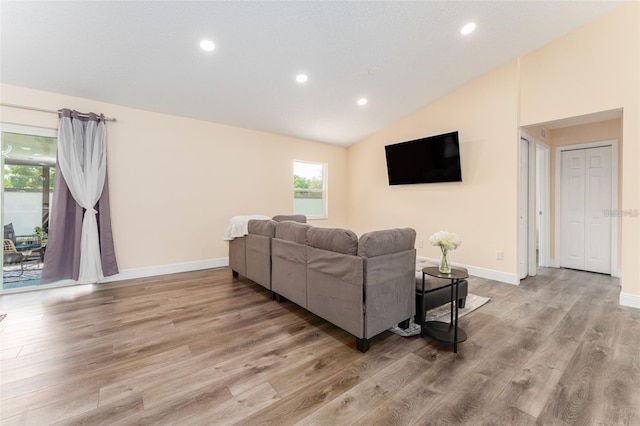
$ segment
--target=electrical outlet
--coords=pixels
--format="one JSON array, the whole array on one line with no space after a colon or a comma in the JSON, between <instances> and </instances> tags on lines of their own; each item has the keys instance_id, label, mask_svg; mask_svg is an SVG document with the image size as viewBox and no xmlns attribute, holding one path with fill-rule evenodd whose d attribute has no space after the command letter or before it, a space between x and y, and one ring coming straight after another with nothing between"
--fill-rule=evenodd
<instances>
[{"instance_id":1,"label":"electrical outlet","mask_svg":"<svg viewBox=\"0 0 640 426\"><path fill-rule=\"evenodd\" d=\"M496 253L496 259L499 260L503 260L503 251L498 250Z\"/></svg>"},{"instance_id":2,"label":"electrical outlet","mask_svg":"<svg viewBox=\"0 0 640 426\"><path fill-rule=\"evenodd\" d=\"M423 240L419 240L418 243L418 248L423 248Z\"/></svg>"}]
</instances>

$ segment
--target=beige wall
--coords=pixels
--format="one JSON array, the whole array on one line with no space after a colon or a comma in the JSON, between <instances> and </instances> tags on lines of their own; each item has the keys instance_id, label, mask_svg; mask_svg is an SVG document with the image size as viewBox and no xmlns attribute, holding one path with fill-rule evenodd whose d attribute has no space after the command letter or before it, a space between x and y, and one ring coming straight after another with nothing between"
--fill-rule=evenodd
<instances>
[{"instance_id":1,"label":"beige wall","mask_svg":"<svg viewBox=\"0 0 640 426\"><path fill-rule=\"evenodd\" d=\"M418 251L422 256L437 257L437 252L426 244L427 236L441 228L461 234L463 245L452 256L452 261L513 274L517 273L517 218L518 144L517 129L521 126L535 126L534 132L547 122L603 111L623 109L621 177L621 208L639 209L640 177L638 173L640 130L640 2L630 2L595 21L518 60L498 68L349 148L349 182L350 188L349 225L359 231L392 226L408 225L417 229L419 239L425 240L425 248ZM463 183L389 187L387 183L383 145L453 130L460 130ZM622 292L640 298L640 228L638 218L626 218L622 221L621 262L623 271ZM504 261L495 260L495 250L504 250Z\"/></svg>"},{"instance_id":2,"label":"beige wall","mask_svg":"<svg viewBox=\"0 0 640 426\"><path fill-rule=\"evenodd\" d=\"M622 133L621 187L620 200L622 209L640 209L640 175L638 171L640 156L640 2L630 2L608 14L529 55L522 59L520 117L521 125L525 126L603 111L623 108ZM640 297L640 221L638 217L626 217L621 219L622 233L621 249L622 293Z\"/></svg>"},{"instance_id":3,"label":"beige wall","mask_svg":"<svg viewBox=\"0 0 640 426\"><path fill-rule=\"evenodd\" d=\"M548 133L549 137L547 140L548 145L553 148L561 146L597 142L611 140L617 140L622 143L622 118L615 119L580 125L555 129L551 129Z\"/></svg>"},{"instance_id":4,"label":"beige wall","mask_svg":"<svg viewBox=\"0 0 640 426\"><path fill-rule=\"evenodd\" d=\"M227 246L222 237L231 216L245 214L286 214L292 212L292 161L296 159L328 163L329 195L329 219L312 222L322 226L347 226L347 197L346 180L347 152L344 148L202 121L144 111L115 105L12 86L2 85L0 94L3 102L57 110L64 107L85 111L96 111L119 120L115 123L108 123L108 167L114 236L119 266L123 270L210 260L227 257ZM2 107L0 122L52 128L58 127L56 115Z\"/></svg>"},{"instance_id":5,"label":"beige wall","mask_svg":"<svg viewBox=\"0 0 640 426\"><path fill-rule=\"evenodd\" d=\"M448 230L459 234L464 244L451 254L451 261L512 274L517 273L517 140L518 136L517 115L517 61L512 61L349 148L349 226L358 232L397 226L409 226L416 229L419 240L424 240L424 248L418 248L418 255L437 258L440 250L428 244L428 236L440 230ZM389 144L459 130L463 183L452 183L394 186L388 186L384 145ZM504 261L496 260L496 250L504 251Z\"/></svg>"},{"instance_id":6,"label":"beige wall","mask_svg":"<svg viewBox=\"0 0 640 426\"><path fill-rule=\"evenodd\" d=\"M549 144L550 130L545 126L530 126L528 127L523 127L521 130L523 136L528 136L537 140L538 141L548 145Z\"/></svg>"}]
</instances>

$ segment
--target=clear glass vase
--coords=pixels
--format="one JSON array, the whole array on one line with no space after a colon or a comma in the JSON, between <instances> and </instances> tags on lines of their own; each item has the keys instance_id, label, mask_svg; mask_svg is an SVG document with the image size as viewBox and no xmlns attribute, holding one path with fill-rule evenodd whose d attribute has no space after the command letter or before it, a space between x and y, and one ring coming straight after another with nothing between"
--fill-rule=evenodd
<instances>
[{"instance_id":1,"label":"clear glass vase","mask_svg":"<svg viewBox=\"0 0 640 426\"><path fill-rule=\"evenodd\" d=\"M439 266L439 272L445 274L449 274L451 273L451 269L447 255L448 251L446 248L441 246L441 254Z\"/></svg>"}]
</instances>

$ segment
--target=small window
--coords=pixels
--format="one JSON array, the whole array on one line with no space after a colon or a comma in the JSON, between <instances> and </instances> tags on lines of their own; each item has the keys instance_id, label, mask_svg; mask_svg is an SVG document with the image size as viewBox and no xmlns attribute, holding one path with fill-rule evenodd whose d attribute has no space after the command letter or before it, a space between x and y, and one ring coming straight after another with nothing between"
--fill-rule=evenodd
<instances>
[{"instance_id":1,"label":"small window","mask_svg":"<svg viewBox=\"0 0 640 426\"><path fill-rule=\"evenodd\" d=\"M326 187L326 164L300 161L294 161L294 214L303 214L312 219L327 218Z\"/></svg>"}]
</instances>

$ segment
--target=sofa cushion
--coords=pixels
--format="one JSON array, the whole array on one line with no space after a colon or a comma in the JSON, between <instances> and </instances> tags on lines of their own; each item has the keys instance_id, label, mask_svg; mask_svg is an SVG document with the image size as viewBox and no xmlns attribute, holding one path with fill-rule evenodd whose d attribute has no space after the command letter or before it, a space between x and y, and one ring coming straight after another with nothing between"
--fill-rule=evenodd
<instances>
[{"instance_id":1,"label":"sofa cushion","mask_svg":"<svg viewBox=\"0 0 640 426\"><path fill-rule=\"evenodd\" d=\"M313 247L349 255L357 255L358 245L358 239L355 233L349 230L340 228L320 228L310 227L307 232L308 244Z\"/></svg>"},{"instance_id":2,"label":"sofa cushion","mask_svg":"<svg viewBox=\"0 0 640 426\"><path fill-rule=\"evenodd\" d=\"M277 222L270 220L250 220L248 223L248 230L250 234L262 235L268 237L273 237L275 234L275 229Z\"/></svg>"},{"instance_id":3,"label":"sofa cushion","mask_svg":"<svg viewBox=\"0 0 640 426\"><path fill-rule=\"evenodd\" d=\"M307 232L310 227L311 226L306 224L292 221L286 221L276 224L275 237L282 240L292 241L297 243L306 245L308 241L307 238Z\"/></svg>"},{"instance_id":4,"label":"sofa cushion","mask_svg":"<svg viewBox=\"0 0 640 426\"><path fill-rule=\"evenodd\" d=\"M366 257L373 257L410 250L414 249L416 234L415 230L408 228L402 229L392 229L369 232L362 235L359 241L357 252L359 256Z\"/></svg>"},{"instance_id":5,"label":"sofa cushion","mask_svg":"<svg viewBox=\"0 0 640 426\"><path fill-rule=\"evenodd\" d=\"M301 223L306 223L307 219L305 215L301 215L297 214L299 215L277 215L273 217L273 220L277 222L289 221L293 221Z\"/></svg>"}]
</instances>

